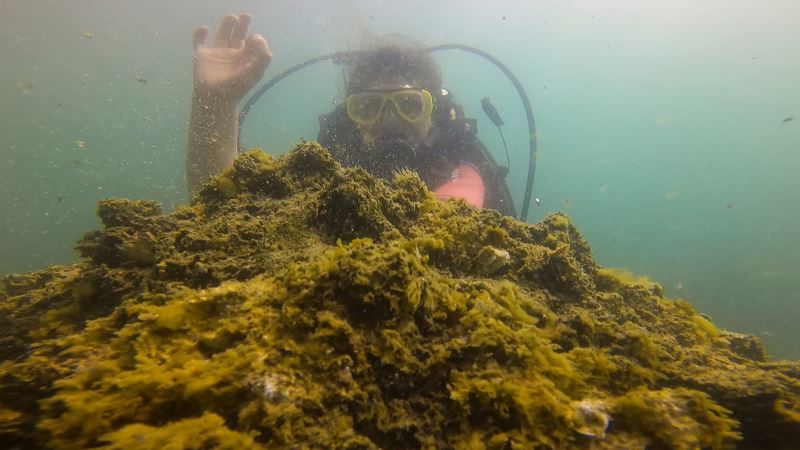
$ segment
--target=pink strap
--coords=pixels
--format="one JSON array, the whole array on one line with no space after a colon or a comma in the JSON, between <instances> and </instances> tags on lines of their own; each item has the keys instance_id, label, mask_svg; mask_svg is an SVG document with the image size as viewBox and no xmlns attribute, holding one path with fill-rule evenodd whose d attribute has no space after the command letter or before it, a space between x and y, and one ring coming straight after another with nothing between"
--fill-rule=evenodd
<instances>
[{"instance_id":1,"label":"pink strap","mask_svg":"<svg viewBox=\"0 0 800 450\"><path fill-rule=\"evenodd\" d=\"M452 172L450 181L446 182L433 191L437 199L444 200L451 198L460 198L469 204L479 208L483 208L485 191L483 181L477 169L471 165L467 164L462 164Z\"/></svg>"}]
</instances>

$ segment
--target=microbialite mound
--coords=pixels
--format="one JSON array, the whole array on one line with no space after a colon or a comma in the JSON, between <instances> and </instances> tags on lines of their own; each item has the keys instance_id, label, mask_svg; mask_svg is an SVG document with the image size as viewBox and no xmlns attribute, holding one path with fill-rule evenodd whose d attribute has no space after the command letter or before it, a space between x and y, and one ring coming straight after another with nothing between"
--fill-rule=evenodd
<instances>
[{"instance_id":1,"label":"microbialite mound","mask_svg":"<svg viewBox=\"0 0 800 450\"><path fill-rule=\"evenodd\" d=\"M208 182L190 205L165 216L155 202L109 199L97 207L104 229L88 233L77 245L85 262L3 278L0 311L0 443L16 448L332 448L595 449L796 448L800 431L800 363L769 362L758 339L718 329L684 301L665 298L660 285L597 266L585 241L566 216L555 213L537 224L527 224L456 201L437 202L414 173L401 171L388 184L357 168L342 168L317 144L305 142L278 160L256 150L239 157L232 168Z\"/></svg>"}]
</instances>

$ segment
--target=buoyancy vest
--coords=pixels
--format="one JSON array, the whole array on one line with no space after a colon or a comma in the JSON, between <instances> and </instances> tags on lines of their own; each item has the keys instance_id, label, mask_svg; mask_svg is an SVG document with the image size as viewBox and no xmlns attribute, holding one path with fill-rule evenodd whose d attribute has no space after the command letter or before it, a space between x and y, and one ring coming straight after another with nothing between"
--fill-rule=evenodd
<instances>
[{"instance_id":1,"label":"buoyancy vest","mask_svg":"<svg viewBox=\"0 0 800 450\"><path fill-rule=\"evenodd\" d=\"M505 179L507 168L499 167L477 135L477 125L474 119L465 118L461 106L450 100L448 92L444 91L437 99L432 118L433 126L427 140L417 148L412 157L393 167L391 155L374 155L370 154L355 123L349 118L344 105L337 106L331 113L320 116L320 128L318 140L338 162L346 166L360 166L377 176L387 178L396 170L405 167L415 171L431 191L449 180L453 170L465 163L476 167L483 181L485 190L483 206L507 215L516 216L512 199Z\"/></svg>"}]
</instances>

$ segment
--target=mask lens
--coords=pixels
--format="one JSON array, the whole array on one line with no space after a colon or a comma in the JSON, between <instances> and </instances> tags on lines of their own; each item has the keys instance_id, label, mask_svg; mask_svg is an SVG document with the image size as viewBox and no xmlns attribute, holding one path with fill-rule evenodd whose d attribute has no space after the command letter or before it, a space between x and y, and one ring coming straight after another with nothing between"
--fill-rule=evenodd
<instances>
[{"instance_id":1,"label":"mask lens","mask_svg":"<svg viewBox=\"0 0 800 450\"><path fill-rule=\"evenodd\" d=\"M402 117L409 122L415 123L430 115L433 108L431 95L427 90L404 90L393 93L391 98L397 110Z\"/></svg>"},{"instance_id":2,"label":"mask lens","mask_svg":"<svg viewBox=\"0 0 800 450\"><path fill-rule=\"evenodd\" d=\"M409 117L414 118L418 117L424 113L425 109L425 105L421 93L417 92L400 92L395 95L394 99L398 107L399 111Z\"/></svg>"},{"instance_id":3,"label":"mask lens","mask_svg":"<svg viewBox=\"0 0 800 450\"><path fill-rule=\"evenodd\" d=\"M360 123L368 123L374 121L379 115L385 100L383 95L378 93L365 92L351 95L347 99L347 112L351 119Z\"/></svg>"}]
</instances>

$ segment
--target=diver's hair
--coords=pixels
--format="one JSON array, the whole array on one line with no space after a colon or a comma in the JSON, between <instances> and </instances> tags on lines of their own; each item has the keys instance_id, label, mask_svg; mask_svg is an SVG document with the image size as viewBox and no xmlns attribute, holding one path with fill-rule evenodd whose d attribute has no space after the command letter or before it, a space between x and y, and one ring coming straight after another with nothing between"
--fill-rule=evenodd
<instances>
[{"instance_id":1,"label":"diver's hair","mask_svg":"<svg viewBox=\"0 0 800 450\"><path fill-rule=\"evenodd\" d=\"M369 82L384 75L390 74L399 75L406 79L408 83L425 89L435 95L439 92L441 85L441 74L439 66L426 49L419 43L409 38L396 35L391 35L381 39L374 43L367 49L362 51L349 66L345 73L345 96L364 89Z\"/></svg>"}]
</instances>

